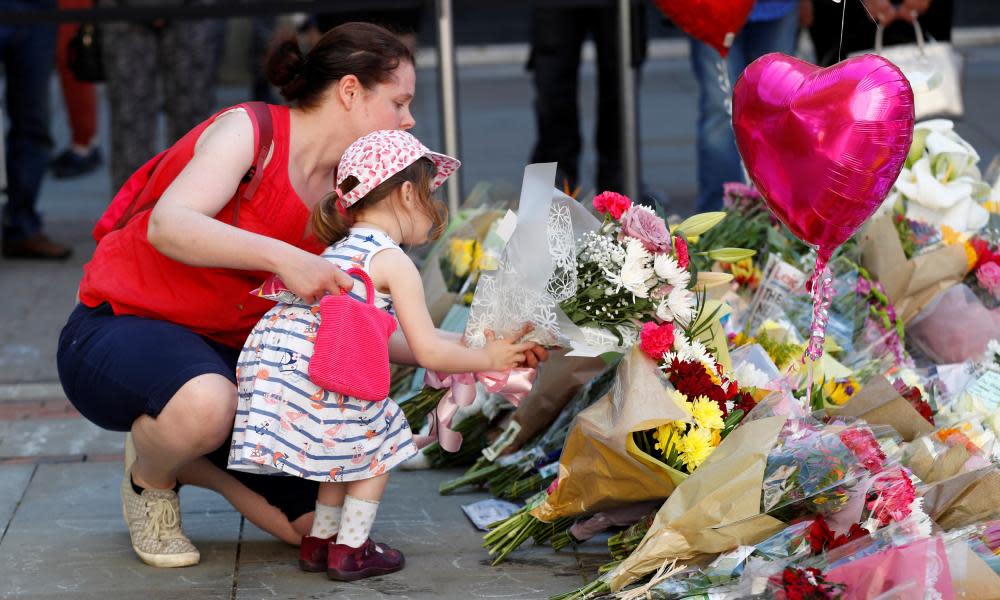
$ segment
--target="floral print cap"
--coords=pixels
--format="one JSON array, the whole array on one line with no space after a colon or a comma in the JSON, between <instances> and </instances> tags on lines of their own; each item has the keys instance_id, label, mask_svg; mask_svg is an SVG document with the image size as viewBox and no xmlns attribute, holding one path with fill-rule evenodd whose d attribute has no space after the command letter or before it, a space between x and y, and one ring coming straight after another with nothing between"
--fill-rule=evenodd
<instances>
[{"instance_id":1,"label":"floral print cap","mask_svg":"<svg viewBox=\"0 0 1000 600\"><path fill-rule=\"evenodd\" d=\"M431 190L437 189L461 164L459 160L449 156L431 151L412 135L402 130L381 130L369 134L360 138L350 145L344 153L338 166L336 182L338 188L347 177L353 176L361 182L341 197L344 208L351 206L389 178L412 164L421 157L426 157L435 164L437 171L431 183Z\"/></svg>"}]
</instances>

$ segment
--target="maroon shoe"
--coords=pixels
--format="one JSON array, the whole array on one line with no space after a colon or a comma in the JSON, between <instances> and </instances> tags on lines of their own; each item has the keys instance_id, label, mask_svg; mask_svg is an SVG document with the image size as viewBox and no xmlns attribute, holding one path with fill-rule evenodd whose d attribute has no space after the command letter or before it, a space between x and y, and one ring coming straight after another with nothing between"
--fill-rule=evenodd
<instances>
[{"instance_id":1,"label":"maroon shoe","mask_svg":"<svg viewBox=\"0 0 1000 600\"><path fill-rule=\"evenodd\" d=\"M376 544L369 538L361 547L357 548L342 544L330 544L328 549L327 566L327 573L329 578L336 581L354 581L369 577L389 574L400 570L404 567L405 561L403 554L399 551L382 544Z\"/></svg>"},{"instance_id":2,"label":"maroon shoe","mask_svg":"<svg viewBox=\"0 0 1000 600\"><path fill-rule=\"evenodd\" d=\"M300 547L299 565L302 570L308 572L323 572L327 567L328 548L335 543L336 536L329 538L321 538L309 536L303 536Z\"/></svg>"}]
</instances>

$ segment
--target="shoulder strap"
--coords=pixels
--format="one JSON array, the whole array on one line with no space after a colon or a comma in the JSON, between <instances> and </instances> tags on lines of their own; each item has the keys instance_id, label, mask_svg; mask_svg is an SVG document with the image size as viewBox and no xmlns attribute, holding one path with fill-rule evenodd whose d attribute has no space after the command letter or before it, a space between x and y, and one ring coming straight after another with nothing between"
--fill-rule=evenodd
<instances>
[{"instance_id":1,"label":"shoulder strap","mask_svg":"<svg viewBox=\"0 0 1000 600\"><path fill-rule=\"evenodd\" d=\"M237 225L240 205L243 200L249 201L257 190L263 177L264 165L268 152L273 140L273 125L269 106L265 102L254 101L241 104L246 110L251 119L254 129L254 162L237 188L233 216L233 225Z\"/></svg>"}]
</instances>

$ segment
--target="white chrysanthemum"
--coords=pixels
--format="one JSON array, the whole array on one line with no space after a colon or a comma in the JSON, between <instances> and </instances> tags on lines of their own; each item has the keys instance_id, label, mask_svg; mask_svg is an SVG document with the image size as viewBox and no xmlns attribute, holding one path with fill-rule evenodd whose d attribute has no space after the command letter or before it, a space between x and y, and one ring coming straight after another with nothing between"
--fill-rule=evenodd
<instances>
[{"instance_id":1,"label":"white chrysanthemum","mask_svg":"<svg viewBox=\"0 0 1000 600\"><path fill-rule=\"evenodd\" d=\"M654 271L659 278L674 287L688 288L690 280L690 272L682 268L673 256L666 254L657 254L654 260Z\"/></svg>"},{"instance_id":2,"label":"white chrysanthemum","mask_svg":"<svg viewBox=\"0 0 1000 600\"><path fill-rule=\"evenodd\" d=\"M629 238L626 243L625 257L620 276L622 286L637 297L644 298L648 297L654 273L652 266L652 256L649 251L644 248L640 240L633 238Z\"/></svg>"},{"instance_id":3,"label":"white chrysanthemum","mask_svg":"<svg viewBox=\"0 0 1000 600\"><path fill-rule=\"evenodd\" d=\"M685 288L675 287L671 291L667 297L660 304L657 309L657 315L661 320L668 321L675 321L684 326L689 324L694 315L696 299L693 293Z\"/></svg>"},{"instance_id":4,"label":"white chrysanthemum","mask_svg":"<svg viewBox=\"0 0 1000 600\"><path fill-rule=\"evenodd\" d=\"M676 359L682 362L688 361L693 362L699 362L714 370L716 365L715 359L707 350L703 343L696 340L691 340L681 331L675 330L674 352L664 353L664 362L668 365Z\"/></svg>"}]
</instances>

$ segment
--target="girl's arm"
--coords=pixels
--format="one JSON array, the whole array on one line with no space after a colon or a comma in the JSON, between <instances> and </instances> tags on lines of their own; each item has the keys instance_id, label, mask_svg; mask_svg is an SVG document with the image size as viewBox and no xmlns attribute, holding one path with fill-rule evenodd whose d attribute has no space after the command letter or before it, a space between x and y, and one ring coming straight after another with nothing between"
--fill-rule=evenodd
<instances>
[{"instance_id":1,"label":"girl's arm","mask_svg":"<svg viewBox=\"0 0 1000 600\"><path fill-rule=\"evenodd\" d=\"M524 362L524 353L535 345L528 343L515 343L511 340L490 340L484 349L472 349L439 336L426 307L420 275L412 261L400 250L386 250L377 254L372 260L370 268L372 278L377 287L389 290L408 347L418 364L431 370L456 373L506 369L514 367Z\"/></svg>"},{"instance_id":2,"label":"girl's arm","mask_svg":"<svg viewBox=\"0 0 1000 600\"><path fill-rule=\"evenodd\" d=\"M401 329L397 329L392 335L389 341L390 362L398 364L419 366L416 358L411 350L404 334ZM462 335L458 333L451 332L439 329L435 329L438 336L443 340L455 343L461 343Z\"/></svg>"},{"instance_id":3,"label":"girl's arm","mask_svg":"<svg viewBox=\"0 0 1000 600\"><path fill-rule=\"evenodd\" d=\"M253 161L253 124L246 112L239 109L221 116L203 132L196 145L194 156L165 191L151 213L147 233L149 243L166 256L189 265L275 272L292 291L306 300L314 300L326 293L339 293L340 287L350 287L352 280L328 261L279 240L246 231L219 221L214 218L230 200Z\"/></svg>"}]
</instances>

